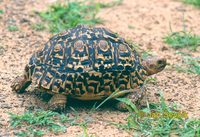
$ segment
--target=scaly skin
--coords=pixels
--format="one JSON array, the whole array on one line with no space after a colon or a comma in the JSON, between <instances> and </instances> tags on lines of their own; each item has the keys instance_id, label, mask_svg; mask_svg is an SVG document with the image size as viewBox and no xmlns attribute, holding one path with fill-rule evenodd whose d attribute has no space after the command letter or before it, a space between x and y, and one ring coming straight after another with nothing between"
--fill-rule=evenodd
<instances>
[{"instance_id":1,"label":"scaly skin","mask_svg":"<svg viewBox=\"0 0 200 137\"><path fill-rule=\"evenodd\" d=\"M53 97L49 100L48 105L48 109L59 112L61 112L65 110L67 101L67 97L64 95L60 94L57 94L53 95Z\"/></svg>"},{"instance_id":2,"label":"scaly skin","mask_svg":"<svg viewBox=\"0 0 200 137\"><path fill-rule=\"evenodd\" d=\"M17 93L24 93L26 88L31 84L31 81L28 81L24 75L20 75L22 76L17 76L11 85L12 90L16 92Z\"/></svg>"}]
</instances>

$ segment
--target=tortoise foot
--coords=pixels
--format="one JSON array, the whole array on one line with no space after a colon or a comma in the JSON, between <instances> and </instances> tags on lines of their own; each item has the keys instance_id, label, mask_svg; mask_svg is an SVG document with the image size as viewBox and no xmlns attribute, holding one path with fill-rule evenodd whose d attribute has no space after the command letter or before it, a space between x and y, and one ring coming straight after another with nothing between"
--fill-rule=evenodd
<instances>
[{"instance_id":1,"label":"tortoise foot","mask_svg":"<svg viewBox=\"0 0 200 137\"><path fill-rule=\"evenodd\" d=\"M139 105L140 100L143 98L144 93L143 89L133 89L133 92L132 92L125 96L125 98L131 99L130 100L131 102L137 105ZM127 105L123 102L118 102L115 104L115 108L119 110L120 111L124 111L124 112L128 111Z\"/></svg>"},{"instance_id":2,"label":"tortoise foot","mask_svg":"<svg viewBox=\"0 0 200 137\"><path fill-rule=\"evenodd\" d=\"M27 81L25 77L23 76L19 76L15 78L11 85L12 91L15 91L17 93L24 93L26 88L31 84L31 81Z\"/></svg>"},{"instance_id":3,"label":"tortoise foot","mask_svg":"<svg viewBox=\"0 0 200 137\"><path fill-rule=\"evenodd\" d=\"M55 94L50 100L48 103L48 109L54 111L59 112L63 112L65 110L67 101L67 97L65 95L59 94Z\"/></svg>"}]
</instances>

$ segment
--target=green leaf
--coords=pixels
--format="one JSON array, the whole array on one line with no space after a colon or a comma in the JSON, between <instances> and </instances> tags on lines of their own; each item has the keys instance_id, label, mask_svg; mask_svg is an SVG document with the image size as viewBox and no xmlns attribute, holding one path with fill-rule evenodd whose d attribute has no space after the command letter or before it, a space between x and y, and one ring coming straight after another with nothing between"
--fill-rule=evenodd
<instances>
[{"instance_id":1,"label":"green leaf","mask_svg":"<svg viewBox=\"0 0 200 137\"><path fill-rule=\"evenodd\" d=\"M44 19L42 20L46 21L51 32L55 33L58 32L74 27L80 24L93 25L98 24L103 22L103 20L97 17L97 14L101 8L106 6L101 4L92 2L86 3L85 1L79 2L81 1L75 1L73 2L68 2L64 4L58 3L50 6L48 10L44 12L40 12L39 15ZM112 3L114 4L110 4L109 6L113 6L117 4ZM35 27L38 28L38 26Z\"/></svg>"},{"instance_id":2,"label":"green leaf","mask_svg":"<svg viewBox=\"0 0 200 137\"><path fill-rule=\"evenodd\" d=\"M0 14L3 14L4 12L4 11L0 9Z\"/></svg>"},{"instance_id":3,"label":"green leaf","mask_svg":"<svg viewBox=\"0 0 200 137\"><path fill-rule=\"evenodd\" d=\"M124 103L129 106L133 111L134 109L134 112L138 113L139 112L136 106L134 106L136 105L132 103L130 99L126 98L118 98L115 100L117 100Z\"/></svg>"},{"instance_id":4,"label":"green leaf","mask_svg":"<svg viewBox=\"0 0 200 137\"><path fill-rule=\"evenodd\" d=\"M7 28L8 30L12 32L17 31L20 29L15 25L9 25Z\"/></svg>"}]
</instances>

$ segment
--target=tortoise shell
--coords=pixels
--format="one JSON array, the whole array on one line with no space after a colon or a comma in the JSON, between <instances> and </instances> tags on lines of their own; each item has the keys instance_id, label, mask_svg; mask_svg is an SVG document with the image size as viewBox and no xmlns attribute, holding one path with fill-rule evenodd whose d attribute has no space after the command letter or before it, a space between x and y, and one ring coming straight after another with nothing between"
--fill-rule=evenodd
<instances>
[{"instance_id":1,"label":"tortoise shell","mask_svg":"<svg viewBox=\"0 0 200 137\"><path fill-rule=\"evenodd\" d=\"M54 36L47 42L42 50L36 52L30 59L29 63L26 68L27 76L32 82L36 88L43 89L43 91L53 94L64 94L76 98L83 100L92 100L105 98L117 90L133 89L139 86L142 86L145 79L146 73L144 66L142 66L140 58L138 54L135 49L131 49L129 44L125 40L109 30L104 28L90 28L86 26L80 25L76 27L63 32L58 34Z\"/></svg>"}]
</instances>

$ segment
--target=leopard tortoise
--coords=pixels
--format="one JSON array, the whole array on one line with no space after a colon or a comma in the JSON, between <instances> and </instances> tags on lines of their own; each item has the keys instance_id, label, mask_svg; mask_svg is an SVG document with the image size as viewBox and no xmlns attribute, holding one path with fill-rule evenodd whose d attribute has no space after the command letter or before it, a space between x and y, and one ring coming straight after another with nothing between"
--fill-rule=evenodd
<instances>
[{"instance_id":1,"label":"leopard tortoise","mask_svg":"<svg viewBox=\"0 0 200 137\"><path fill-rule=\"evenodd\" d=\"M34 53L30 59L29 63L25 66L25 70L23 75L16 77L11 86L12 90L18 93L23 93L27 87L31 84L40 92L44 92L53 96L48 102L48 108L52 110L62 110L66 107L67 97L75 98L81 100L97 100L104 99L116 91L120 92L119 96L123 96L129 98L134 102L142 98L144 92L142 87L147 76L160 72L166 67L166 59L161 57L155 56L149 57L143 61L135 49L130 48L130 46L125 40L109 30L104 28L91 28L83 25L79 25L74 28L62 32L50 38L50 40L44 45L43 49ZM121 101L115 104L117 108L122 110L126 107Z\"/></svg>"}]
</instances>

